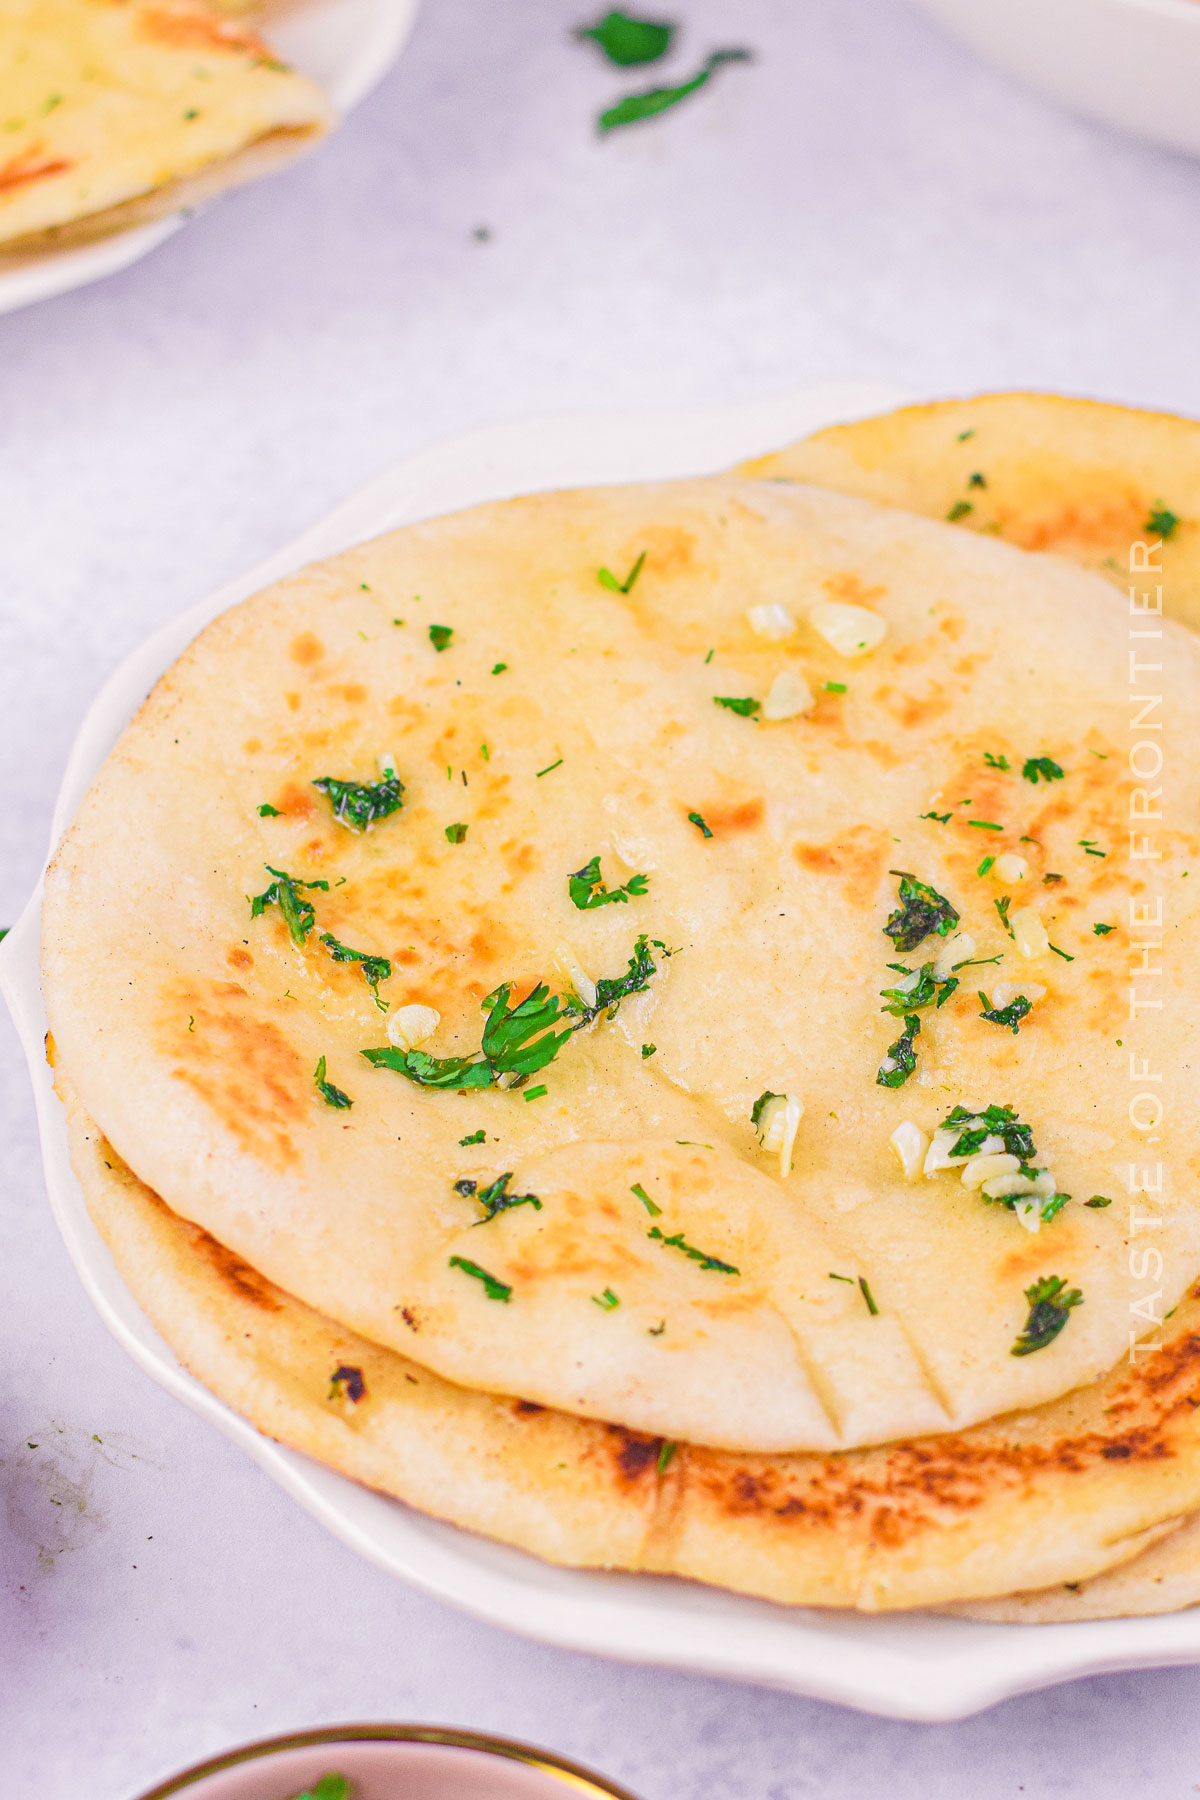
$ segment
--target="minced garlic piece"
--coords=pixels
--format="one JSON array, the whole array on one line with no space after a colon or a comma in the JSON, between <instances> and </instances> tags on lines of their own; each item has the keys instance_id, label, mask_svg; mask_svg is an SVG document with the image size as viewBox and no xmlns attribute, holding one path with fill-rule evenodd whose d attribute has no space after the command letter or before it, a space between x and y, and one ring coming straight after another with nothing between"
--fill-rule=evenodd
<instances>
[{"instance_id":1,"label":"minced garlic piece","mask_svg":"<svg viewBox=\"0 0 1200 1800\"><path fill-rule=\"evenodd\" d=\"M390 1013L387 1023L387 1035L393 1046L403 1051L412 1050L428 1039L436 1030L441 1021L441 1015L435 1008L415 1003L400 1007Z\"/></svg>"},{"instance_id":2,"label":"minced garlic piece","mask_svg":"<svg viewBox=\"0 0 1200 1800\"><path fill-rule=\"evenodd\" d=\"M1044 997L1047 991L1044 986L1034 983L997 982L992 988L991 997L991 1006L993 1010L1003 1010L1013 1001L1023 995L1032 1005Z\"/></svg>"},{"instance_id":3,"label":"minced garlic piece","mask_svg":"<svg viewBox=\"0 0 1200 1800\"><path fill-rule=\"evenodd\" d=\"M929 1147L929 1138L913 1121L904 1121L896 1129L888 1140L889 1146L899 1161L906 1179L910 1182L916 1180L922 1169L922 1165Z\"/></svg>"},{"instance_id":4,"label":"minced garlic piece","mask_svg":"<svg viewBox=\"0 0 1200 1800\"><path fill-rule=\"evenodd\" d=\"M796 621L790 610L780 602L769 602L751 607L746 614L752 630L758 635L779 642L791 635L796 631Z\"/></svg>"},{"instance_id":5,"label":"minced garlic piece","mask_svg":"<svg viewBox=\"0 0 1200 1800\"><path fill-rule=\"evenodd\" d=\"M1021 855L1011 852L1007 852L997 857L992 869L993 878L1005 883L1015 883L1027 879L1029 872L1028 861Z\"/></svg>"},{"instance_id":6,"label":"minced garlic piece","mask_svg":"<svg viewBox=\"0 0 1200 1800\"><path fill-rule=\"evenodd\" d=\"M779 1154L781 1178L785 1178L791 1172L794 1143L804 1110L803 1103L797 1096L789 1094L776 1094L769 1097L758 1111L755 1125L761 1146L766 1152Z\"/></svg>"},{"instance_id":7,"label":"minced garlic piece","mask_svg":"<svg viewBox=\"0 0 1200 1800\"><path fill-rule=\"evenodd\" d=\"M880 615L865 608L838 602L826 602L813 607L808 614L809 623L818 636L839 654L849 658L861 656L876 648L887 633L887 623Z\"/></svg>"},{"instance_id":8,"label":"minced garlic piece","mask_svg":"<svg viewBox=\"0 0 1200 1800\"><path fill-rule=\"evenodd\" d=\"M1006 1152L976 1154L963 1167L961 1177L962 1184L970 1188L978 1188L994 1178L1017 1174L1021 1166L1018 1157Z\"/></svg>"},{"instance_id":9,"label":"minced garlic piece","mask_svg":"<svg viewBox=\"0 0 1200 1800\"><path fill-rule=\"evenodd\" d=\"M1022 907L1012 914L1009 921L1012 928L1014 941L1020 954L1028 958L1035 958L1046 953L1049 948L1049 939L1044 925L1037 911L1031 907Z\"/></svg>"},{"instance_id":10,"label":"minced garlic piece","mask_svg":"<svg viewBox=\"0 0 1200 1800\"><path fill-rule=\"evenodd\" d=\"M957 964L969 961L974 957L977 946L976 941L970 934L964 932L946 941L939 950L934 961L933 972L935 980L944 981L949 977Z\"/></svg>"},{"instance_id":11,"label":"minced garlic piece","mask_svg":"<svg viewBox=\"0 0 1200 1800\"><path fill-rule=\"evenodd\" d=\"M814 698L804 678L791 671L781 671L775 678L762 703L761 716L764 721L780 721L799 716L811 710L814 704Z\"/></svg>"},{"instance_id":12,"label":"minced garlic piece","mask_svg":"<svg viewBox=\"0 0 1200 1800\"><path fill-rule=\"evenodd\" d=\"M597 992L596 984L581 966L574 952L569 945L562 944L555 953L555 961L559 970L571 984L574 991L585 1006L589 1008L595 1004Z\"/></svg>"}]
</instances>

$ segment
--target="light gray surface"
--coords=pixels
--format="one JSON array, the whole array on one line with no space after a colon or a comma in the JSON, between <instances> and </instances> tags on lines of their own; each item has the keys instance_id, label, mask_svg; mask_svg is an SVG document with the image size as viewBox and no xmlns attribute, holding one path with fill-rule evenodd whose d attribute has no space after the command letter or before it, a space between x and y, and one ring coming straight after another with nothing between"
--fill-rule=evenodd
<instances>
[{"instance_id":1,"label":"light gray surface","mask_svg":"<svg viewBox=\"0 0 1200 1800\"><path fill-rule=\"evenodd\" d=\"M980 68L897 0L689 0L681 69L714 44L747 41L760 56L657 125L597 144L588 120L625 82L565 35L591 9L547 0L428 0L411 49L390 80L315 159L264 187L229 199L126 275L0 322L0 912L14 915L38 869L53 795L73 728L103 675L154 625L276 545L394 459L476 425L533 412L758 398L828 377L875 379L926 392L1033 384L1199 412L1200 168L1062 117ZM1097 1800L1200 1791L1200 1670L1107 1678L1015 1702L959 1727L903 1727L716 1682L605 1665L485 1629L386 1581L325 1536L233 1450L139 1375L92 1317L47 1217L25 1076L7 1022L1 1025L0 1418L0 1759L7 1800L119 1800L191 1758L269 1730L360 1716L452 1721L536 1738L626 1781L649 1800L855 1800L1059 1795Z\"/></svg>"}]
</instances>

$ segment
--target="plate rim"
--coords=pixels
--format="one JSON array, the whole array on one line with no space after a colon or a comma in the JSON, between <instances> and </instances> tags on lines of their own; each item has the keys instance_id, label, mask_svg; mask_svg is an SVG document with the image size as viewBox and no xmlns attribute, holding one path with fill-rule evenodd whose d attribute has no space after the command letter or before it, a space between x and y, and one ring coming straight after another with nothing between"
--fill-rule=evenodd
<instances>
[{"instance_id":1,"label":"plate rim","mask_svg":"<svg viewBox=\"0 0 1200 1800\"><path fill-rule=\"evenodd\" d=\"M1018 1694L1093 1674L1200 1662L1200 1610L1140 1618L1037 1626L986 1623L929 1615L853 1615L789 1608L668 1578L558 1568L387 1500L262 1435L185 1371L131 1297L89 1216L69 1160L64 1118L43 1052L46 1023L40 984L39 949L42 876L0 949L0 981L30 1068L50 1207L84 1290L112 1335L150 1378L245 1451L270 1478L343 1543L381 1568L460 1611L557 1647L763 1685L897 1719L939 1723L966 1717ZM87 709L68 756L53 816L47 862L94 774L153 682L212 618L286 573L385 530L458 507L563 486L706 474L825 425L910 403L914 397L877 384L841 382L811 386L780 399L716 407L572 414L509 421L436 444L388 469L286 545L160 627L120 662Z\"/></svg>"}]
</instances>

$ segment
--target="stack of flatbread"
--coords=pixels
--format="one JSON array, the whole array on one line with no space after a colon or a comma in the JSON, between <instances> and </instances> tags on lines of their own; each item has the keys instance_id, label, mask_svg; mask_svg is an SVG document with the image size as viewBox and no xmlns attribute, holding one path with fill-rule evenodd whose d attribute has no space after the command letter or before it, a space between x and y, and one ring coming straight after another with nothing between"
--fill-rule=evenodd
<instances>
[{"instance_id":1,"label":"stack of flatbread","mask_svg":"<svg viewBox=\"0 0 1200 1800\"><path fill-rule=\"evenodd\" d=\"M0 0L0 117L4 126L0 156L0 256L6 260L81 243L159 217L278 167L312 145L331 123L331 106L317 86L281 61L251 26L197 0Z\"/></svg>"},{"instance_id":2,"label":"stack of flatbread","mask_svg":"<svg viewBox=\"0 0 1200 1800\"><path fill-rule=\"evenodd\" d=\"M407 528L299 573L217 619L163 678L104 764L46 878L43 970L57 1080L88 1205L129 1287L187 1367L263 1431L408 1504L564 1564L672 1573L789 1603L868 1610L952 1606L1026 1620L1167 1610L1200 1593L1200 1157L1200 812L1200 428L1183 421L1033 397L999 397L914 410L827 432L727 478L520 498Z\"/></svg>"}]
</instances>

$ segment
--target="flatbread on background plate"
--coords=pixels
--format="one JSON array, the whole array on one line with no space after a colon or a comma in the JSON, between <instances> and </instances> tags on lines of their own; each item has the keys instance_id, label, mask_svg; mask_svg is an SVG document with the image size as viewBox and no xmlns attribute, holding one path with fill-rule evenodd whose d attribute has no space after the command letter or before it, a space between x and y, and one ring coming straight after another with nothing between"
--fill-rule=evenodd
<instances>
[{"instance_id":1,"label":"flatbread on background plate","mask_svg":"<svg viewBox=\"0 0 1200 1800\"><path fill-rule=\"evenodd\" d=\"M532 497L414 526L301 572L217 619L162 680L103 768L47 873L43 983L64 1070L116 1151L167 1204L305 1303L453 1381L689 1442L768 1451L839 1448L943 1431L1046 1402L1103 1375L1184 1296L1200 1268L1200 1128L1187 1073L1200 1054L1198 889L1200 643L1176 625L1164 627L1162 811L1151 864L1128 862L1127 601L1098 576L887 507L803 487L725 480ZM1056 1211L1041 1224L943 1171L906 1180L888 1143L900 1125L930 1134L956 1109L1012 1108L1011 1169L1045 1169ZM1134 1049L1162 1073L1155 1281L1130 1280L1128 1173L1147 1153L1128 1110ZM1130 913L1162 893L1171 1004L1128 1025ZM792 1161L760 1147L752 1113L767 1092L803 1102ZM515 1051L541 980L561 999L542 1014L551 1056L530 1069ZM433 1019L417 1052L387 1038L416 1006ZM922 968L944 1005L895 995ZM810 703L772 719L780 681ZM931 974L944 949L959 975Z\"/></svg>"},{"instance_id":2,"label":"flatbread on background plate","mask_svg":"<svg viewBox=\"0 0 1200 1800\"><path fill-rule=\"evenodd\" d=\"M330 126L331 108L317 85L279 61L254 30L196 0L0 0L0 114L5 120L0 165L0 253L8 257L65 246L155 217L269 170L305 149Z\"/></svg>"},{"instance_id":3,"label":"flatbread on background plate","mask_svg":"<svg viewBox=\"0 0 1200 1800\"><path fill-rule=\"evenodd\" d=\"M1029 1624L1068 1623L1091 1619L1160 1615L1200 1605L1200 1514L1184 1518L1160 1540L1128 1562L1090 1580L1062 1583L1052 1588L990 1600L968 1601L943 1609L956 1615L988 1622Z\"/></svg>"},{"instance_id":4,"label":"flatbread on background plate","mask_svg":"<svg viewBox=\"0 0 1200 1800\"><path fill-rule=\"evenodd\" d=\"M1141 1550L1200 1498L1200 1299L1185 1299L1153 1357L1038 1411L947 1436L850 1454L764 1458L700 1449L453 1386L408 1359L367 1342L273 1286L200 1229L176 1217L128 1170L84 1113L60 1075L75 1165L91 1212L131 1293L188 1370L260 1430L365 1484L446 1520L558 1563L679 1575L786 1603L874 1610L926 1606L1092 1574L1127 1562L1131 1572L1161 1552Z\"/></svg>"},{"instance_id":5,"label":"flatbread on background plate","mask_svg":"<svg viewBox=\"0 0 1200 1800\"><path fill-rule=\"evenodd\" d=\"M1139 540L1162 545L1154 560L1162 568L1166 615L1200 628L1200 423L1191 418L1048 394L1002 393L911 406L823 431L742 465L741 473L767 479L814 483L955 523L967 530L997 535L1028 550L1053 553L1101 570L1123 587L1130 583L1130 546Z\"/></svg>"}]
</instances>

